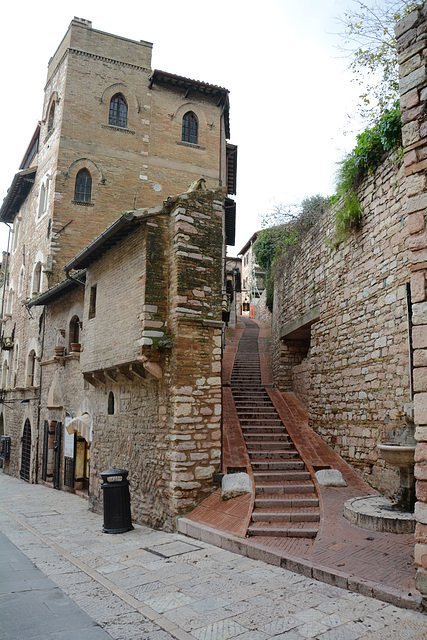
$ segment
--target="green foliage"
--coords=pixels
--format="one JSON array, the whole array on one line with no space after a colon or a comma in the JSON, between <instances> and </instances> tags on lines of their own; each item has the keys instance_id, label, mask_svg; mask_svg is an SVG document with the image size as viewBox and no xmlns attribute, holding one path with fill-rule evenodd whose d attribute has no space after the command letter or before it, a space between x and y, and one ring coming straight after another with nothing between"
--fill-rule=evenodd
<instances>
[{"instance_id":1,"label":"green foliage","mask_svg":"<svg viewBox=\"0 0 427 640\"><path fill-rule=\"evenodd\" d=\"M349 190L343 198L342 206L336 209L335 214L335 232L332 244L335 248L344 240L348 237L350 233L359 228L361 223L363 214L358 198L353 190Z\"/></svg>"},{"instance_id":2,"label":"green foliage","mask_svg":"<svg viewBox=\"0 0 427 640\"><path fill-rule=\"evenodd\" d=\"M336 180L337 193L331 199L331 203L335 204L341 201L341 206L337 209L335 217L335 235L331 245L336 247L339 243L346 239L350 233L360 226L363 213L359 202L357 198L356 191L365 177L376 169L386 152L401 145L401 131L402 127L400 105L397 100L391 109L386 111L375 125L367 128L357 136L357 143L355 147L338 165Z\"/></svg>"},{"instance_id":3,"label":"green foliage","mask_svg":"<svg viewBox=\"0 0 427 640\"><path fill-rule=\"evenodd\" d=\"M350 59L349 67L354 75L354 79L361 88L359 108L360 114L372 122L377 120L395 101L399 94L398 71L398 57L394 29L395 24L403 17L423 3L419 1L409 0L383 0L379 3L372 0L355 0L356 7L345 12L343 17L338 20L343 30L343 42L339 47L343 54Z\"/></svg>"},{"instance_id":4,"label":"green foliage","mask_svg":"<svg viewBox=\"0 0 427 640\"><path fill-rule=\"evenodd\" d=\"M380 120L373 126L364 130L357 138L356 146L339 164L337 175L337 193L339 197L351 190L357 189L364 177L375 170L385 153L401 144L401 131L402 127L400 105L397 100L391 110L386 110Z\"/></svg>"},{"instance_id":5,"label":"green foliage","mask_svg":"<svg viewBox=\"0 0 427 640\"><path fill-rule=\"evenodd\" d=\"M280 205L264 216L263 226L274 224L263 229L258 235L254 248L255 257L257 262L266 273L266 305L269 310L273 310L274 286L274 268L280 262L291 259L297 250L300 242L314 225L329 204L329 199L319 195L304 198L299 206L295 205Z\"/></svg>"}]
</instances>

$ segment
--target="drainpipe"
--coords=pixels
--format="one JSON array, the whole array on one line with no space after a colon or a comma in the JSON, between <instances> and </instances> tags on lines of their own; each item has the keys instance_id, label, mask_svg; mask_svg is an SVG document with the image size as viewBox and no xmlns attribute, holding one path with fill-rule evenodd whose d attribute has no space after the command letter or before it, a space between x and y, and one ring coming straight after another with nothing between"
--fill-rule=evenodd
<instances>
[{"instance_id":1,"label":"drainpipe","mask_svg":"<svg viewBox=\"0 0 427 640\"><path fill-rule=\"evenodd\" d=\"M85 287L85 283L70 275L69 271L67 270L65 271L66 277L67 279L80 285L84 287Z\"/></svg>"}]
</instances>

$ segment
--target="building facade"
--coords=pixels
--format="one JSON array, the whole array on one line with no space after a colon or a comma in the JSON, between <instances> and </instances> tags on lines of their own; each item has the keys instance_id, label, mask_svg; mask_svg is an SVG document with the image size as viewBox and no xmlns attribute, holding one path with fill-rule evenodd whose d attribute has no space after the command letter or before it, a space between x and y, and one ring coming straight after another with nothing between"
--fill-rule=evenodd
<instances>
[{"instance_id":1,"label":"building facade","mask_svg":"<svg viewBox=\"0 0 427 640\"><path fill-rule=\"evenodd\" d=\"M167 198L187 192L191 185L204 197L215 191L209 214L200 213L207 229L216 220L214 238L207 247L197 244L203 237L185 217L179 220L181 238L175 242L185 245L195 232L194 255L202 253L210 264L221 250L219 270L215 272L222 289L221 265L225 255L225 229L233 230L234 204L227 196L235 191L237 148L229 143L229 109L228 90L216 86L151 69L151 43L133 41L93 29L90 22L75 17L49 64L41 119L0 210L0 219L12 227L9 272L3 292L4 310L2 321L2 415L4 433L10 436L10 456L4 470L31 482L44 480L58 487L74 485L74 489L87 490L92 475L101 470L94 463L97 446L91 445L99 403L92 403L89 392L100 386L88 372L104 370L108 362L133 362L137 355L148 359L135 374L120 375L122 383L139 380L144 388L147 367L159 375L158 364L143 353L158 342L159 326L163 326L166 343L173 323L168 314L178 294L172 291L172 231L161 212ZM75 280L64 281L64 267L92 243L109 237L122 211L138 211L153 210L143 227L162 230L163 237L151 236L148 259L137 242L134 254L110 252L108 260L99 267L109 273L110 290L93 323L90 309L100 304L98 284L84 286ZM119 331L89 331L103 317L110 323L112 296L122 303L114 311L123 322ZM51 380L46 363L57 356L68 373L66 382L59 376ZM150 288L157 292L164 278L163 302L157 301L157 312L144 309ZM75 451L74 464L80 471L71 473L64 456L57 453L59 440L62 451ZM156 522L171 522L173 508L160 509ZM155 391L148 414L160 408ZM90 282L96 266L92 266L80 280ZM125 413L127 395L119 393L121 413ZM213 272L197 262L196 274ZM41 304L33 304L48 291L55 292ZM74 420L77 431L66 432L65 425ZM208 320L220 322L222 318L192 313ZM204 311L206 304L199 300L209 293L202 289L198 299ZM150 417L154 429L160 418ZM218 210L223 218L218 228ZM106 341L100 348L101 333Z\"/></svg>"},{"instance_id":2,"label":"building facade","mask_svg":"<svg viewBox=\"0 0 427 640\"><path fill-rule=\"evenodd\" d=\"M265 273L257 263L253 247L257 239L259 231L254 233L246 243L238 254L241 260L242 268L242 314L255 318L255 309L262 294L265 288Z\"/></svg>"}]
</instances>

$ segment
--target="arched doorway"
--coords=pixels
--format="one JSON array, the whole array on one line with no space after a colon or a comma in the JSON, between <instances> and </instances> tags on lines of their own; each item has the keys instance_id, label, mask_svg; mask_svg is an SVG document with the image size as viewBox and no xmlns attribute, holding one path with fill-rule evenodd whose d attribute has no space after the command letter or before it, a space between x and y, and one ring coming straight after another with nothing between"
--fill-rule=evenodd
<instances>
[{"instance_id":1,"label":"arched doorway","mask_svg":"<svg viewBox=\"0 0 427 640\"><path fill-rule=\"evenodd\" d=\"M31 452L31 425L29 419L26 419L24 427L22 442L21 465L20 473L20 477L27 482L31 481L30 480Z\"/></svg>"},{"instance_id":2,"label":"arched doorway","mask_svg":"<svg viewBox=\"0 0 427 640\"><path fill-rule=\"evenodd\" d=\"M92 421L90 415L85 412L81 415L76 417L66 424L66 429L69 435L75 434L74 463L74 486L75 490L81 490L88 491L89 487L89 478L91 429Z\"/></svg>"}]
</instances>

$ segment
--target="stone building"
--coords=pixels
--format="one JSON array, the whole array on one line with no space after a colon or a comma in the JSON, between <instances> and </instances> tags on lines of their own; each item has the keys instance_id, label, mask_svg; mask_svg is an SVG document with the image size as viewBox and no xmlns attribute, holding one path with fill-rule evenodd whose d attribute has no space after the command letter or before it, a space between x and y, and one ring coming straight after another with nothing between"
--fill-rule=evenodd
<instances>
[{"instance_id":1,"label":"stone building","mask_svg":"<svg viewBox=\"0 0 427 640\"><path fill-rule=\"evenodd\" d=\"M242 266L242 293L243 315L250 315L255 318L255 308L265 288L265 274L261 267L257 264L253 248L258 236L259 231L256 231L249 239L242 248L238 254L241 260Z\"/></svg>"},{"instance_id":2,"label":"stone building","mask_svg":"<svg viewBox=\"0 0 427 640\"><path fill-rule=\"evenodd\" d=\"M89 21L75 18L49 63L41 119L0 210L0 220L12 226L9 278L3 291L2 346L2 418L5 432L10 438L10 455L4 470L31 482L43 481L87 491L89 481L94 502L99 501L97 473L105 466L131 465L138 458L130 483L135 492L160 495L142 499L137 517L142 520L152 510L152 523L171 525L174 514L209 492L218 457L209 453L209 445L191 448L187 440L204 440L204 426L190 435L183 424L218 423L221 418L218 401L218 324L221 320L222 272L226 244L233 244L235 209L229 195L235 192L237 148L229 143L229 97L224 88L151 69L151 43L133 41L93 29ZM131 439L135 423L153 447L142 461ZM110 438L112 428L128 428L124 413L133 421L127 436L127 455L120 434ZM206 372L196 377L196 363ZM151 437L161 425L163 436ZM201 409L193 416L193 404ZM137 477L143 463L145 472ZM63 269L68 263L67 280Z\"/></svg>"}]
</instances>

